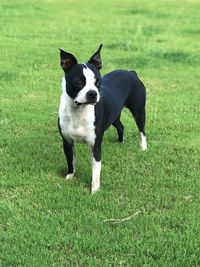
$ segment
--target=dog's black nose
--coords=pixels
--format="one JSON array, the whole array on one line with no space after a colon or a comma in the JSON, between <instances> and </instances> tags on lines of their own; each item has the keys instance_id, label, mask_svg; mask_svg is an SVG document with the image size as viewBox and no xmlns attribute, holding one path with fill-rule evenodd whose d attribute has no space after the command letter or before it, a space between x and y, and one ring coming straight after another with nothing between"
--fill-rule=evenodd
<instances>
[{"instance_id":1,"label":"dog's black nose","mask_svg":"<svg viewBox=\"0 0 200 267\"><path fill-rule=\"evenodd\" d=\"M97 92L94 90L89 90L87 93L87 99L90 100L96 100L97 96Z\"/></svg>"}]
</instances>

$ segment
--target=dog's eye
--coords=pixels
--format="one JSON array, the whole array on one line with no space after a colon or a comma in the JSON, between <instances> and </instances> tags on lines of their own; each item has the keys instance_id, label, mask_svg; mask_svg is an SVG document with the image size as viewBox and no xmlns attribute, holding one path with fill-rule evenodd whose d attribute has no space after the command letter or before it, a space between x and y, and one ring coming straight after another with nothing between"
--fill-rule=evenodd
<instances>
[{"instance_id":1,"label":"dog's eye","mask_svg":"<svg viewBox=\"0 0 200 267\"><path fill-rule=\"evenodd\" d=\"M78 81L73 84L77 87L83 87L83 82L82 81Z\"/></svg>"},{"instance_id":2,"label":"dog's eye","mask_svg":"<svg viewBox=\"0 0 200 267\"><path fill-rule=\"evenodd\" d=\"M101 83L101 81L100 80L96 80L95 85L97 86L95 87L100 87Z\"/></svg>"}]
</instances>

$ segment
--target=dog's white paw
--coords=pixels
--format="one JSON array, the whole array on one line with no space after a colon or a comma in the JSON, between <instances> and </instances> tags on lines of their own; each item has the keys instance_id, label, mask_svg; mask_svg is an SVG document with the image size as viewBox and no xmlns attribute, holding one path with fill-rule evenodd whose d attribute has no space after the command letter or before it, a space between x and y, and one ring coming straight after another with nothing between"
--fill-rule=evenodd
<instances>
[{"instance_id":1,"label":"dog's white paw","mask_svg":"<svg viewBox=\"0 0 200 267\"><path fill-rule=\"evenodd\" d=\"M147 150L147 146L146 137L143 133L140 133L140 138L141 136L140 142L140 146L142 150L143 151Z\"/></svg>"},{"instance_id":2,"label":"dog's white paw","mask_svg":"<svg viewBox=\"0 0 200 267\"><path fill-rule=\"evenodd\" d=\"M145 143L140 143L140 146L142 150L143 151L147 150L147 144Z\"/></svg>"},{"instance_id":3,"label":"dog's white paw","mask_svg":"<svg viewBox=\"0 0 200 267\"><path fill-rule=\"evenodd\" d=\"M70 173L69 175L68 173L66 177L65 180L72 179L73 178L75 173Z\"/></svg>"},{"instance_id":4,"label":"dog's white paw","mask_svg":"<svg viewBox=\"0 0 200 267\"><path fill-rule=\"evenodd\" d=\"M93 195L97 192L98 192L100 187L98 188L96 188L91 190L91 194Z\"/></svg>"},{"instance_id":5,"label":"dog's white paw","mask_svg":"<svg viewBox=\"0 0 200 267\"><path fill-rule=\"evenodd\" d=\"M92 195L96 193L100 188L100 184L99 186L93 187L91 189L91 193Z\"/></svg>"}]
</instances>

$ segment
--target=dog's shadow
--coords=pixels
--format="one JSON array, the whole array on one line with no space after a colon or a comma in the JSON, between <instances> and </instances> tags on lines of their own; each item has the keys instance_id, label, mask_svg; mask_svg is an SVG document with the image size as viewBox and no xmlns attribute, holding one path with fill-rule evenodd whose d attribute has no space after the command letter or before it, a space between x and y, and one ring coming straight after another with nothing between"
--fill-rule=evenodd
<instances>
[{"instance_id":1,"label":"dog's shadow","mask_svg":"<svg viewBox=\"0 0 200 267\"><path fill-rule=\"evenodd\" d=\"M65 179L67 174L67 166L66 168L62 167L63 168L58 169L58 173L57 173L59 177Z\"/></svg>"}]
</instances>

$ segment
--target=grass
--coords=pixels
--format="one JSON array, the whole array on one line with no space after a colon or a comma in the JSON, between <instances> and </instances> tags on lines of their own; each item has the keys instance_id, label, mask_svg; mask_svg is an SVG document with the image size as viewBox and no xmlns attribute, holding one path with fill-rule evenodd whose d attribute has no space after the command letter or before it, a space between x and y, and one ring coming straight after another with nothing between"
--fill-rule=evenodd
<instances>
[{"instance_id":1,"label":"grass","mask_svg":"<svg viewBox=\"0 0 200 267\"><path fill-rule=\"evenodd\" d=\"M144 0L107 1L37 0L30 1L26 0L0 0L0 35L1 51L0 55L1 125L0 153L1 159L0 200L0 266L200 266L200 211L200 181L199 176L200 148L199 125L200 107L199 79L200 74L199 25L199 2L195 0L168 1ZM124 110L122 120L125 126L125 143L121 145L117 143L117 134L113 127L104 136L102 161L101 190L94 196L90 196L91 168L90 155L85 145L76 145L77 165L77 178L67 182L63 180L67 170L57 125L57 114L61 89L61 80L63 73L59 65L59 46L76 55L80 62L86 62L101 43L105 44L102 51L103 68L102 75L117 68L135 69L147 88L147 122L146 127L148 150L144 153L140 151L138 131L128 111ZM120 219L129 217L138 211L142 212L129 220L115 224L104 220L113 218Z\"/></svg>"}]
</instances>

